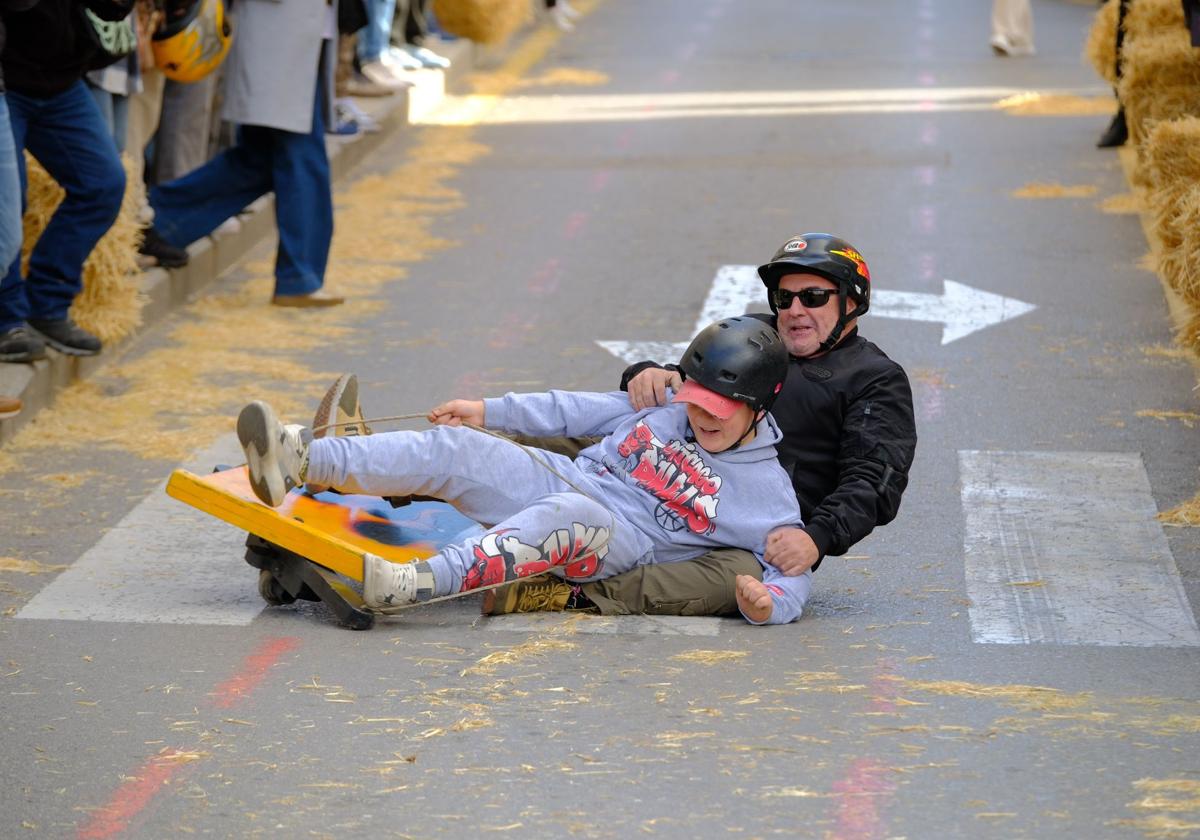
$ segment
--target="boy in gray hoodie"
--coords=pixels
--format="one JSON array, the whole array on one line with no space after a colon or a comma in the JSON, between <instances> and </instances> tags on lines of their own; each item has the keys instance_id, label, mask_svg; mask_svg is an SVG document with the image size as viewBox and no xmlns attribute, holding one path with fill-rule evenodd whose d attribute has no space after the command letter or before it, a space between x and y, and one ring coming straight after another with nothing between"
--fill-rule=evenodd
<instances>
[{"instance_id":1,"label":"boy in gray hoodie","mask_svg":"<svg viewBox=\"0 0 1200 840\"><path fill-rule=\"evenodd\" d=\"M680 363L687 379L669 405L634 411L626 395L555 391L483 400L453 400L430 411L435 430L313 439L308 429L280 423L265 402L250 403L239 415L238 428L255 494L267 505L279 506L291 489L306 482L369 495L422 495L443 499L467 516L491 528L483 534L446 547L428 560L400 565L373 556L364 563L364 601L375 609L390 610L496 586L551 571L573 581L597 580L646 564L686 561L718 547L739 547L762 557L768 535L778 528L801 527L801 514L788 476L777 461L775 446L782 436L768 410L787 373L787 353L773 328L754 318L729 318L709 326L693 340ZM748 576L737 580L738 607L751 623L787 623L799 617L811 587L810 573L789 578L765 563L762 583ZM528 435L605 436L574 459L541 450L522 451L510 441L466 428L463 424Z\"/></svg>"}]
</instances>

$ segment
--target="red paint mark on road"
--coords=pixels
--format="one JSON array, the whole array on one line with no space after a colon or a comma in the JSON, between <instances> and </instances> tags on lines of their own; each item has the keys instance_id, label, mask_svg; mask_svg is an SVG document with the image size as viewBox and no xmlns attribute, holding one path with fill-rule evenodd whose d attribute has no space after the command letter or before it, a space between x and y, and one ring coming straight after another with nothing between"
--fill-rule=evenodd
<instances>
[{"instance_id":1,"label":"red paint mark on road","mask_svg":"<svg viewBox=\"0 0 1200 840\"><path fill-rule=\"evenodd\" d=\"M543 266L530 280L527 284L527 291L536 296L550 295L557 291L559 283L559 271L560 263L557 258L549 258Z\"/></svg>"},{"instance_id":2,"label":"red paint mark on road","mask_svg":"<svg viewBox=\"0 0 1200 840\"><path fill-rule=\"evenodd\" d=\"M568 239L575 239L585 227L588 219L588 214L583 211L574 211L568 218L564 227L564 237Z\"/></svg>"},{"instance_id":3,"label":"red paint mark on road","mask_svg":"<svg viewBox=\"0 0 1200 840\"><path fill-rule=\"evenodd\" d=\"M214 704L217 708L224 709L232 707L261 683L267 672L282 656L299 646L299 639L295 637L278 637L267 640L245 659L241 669L229 679L217 686L210 694L214 699Z\"/></svg>"},{"instance_id":4,"label":"red paint mark on road","mask_svg":"<svg viewBox=\"0 0 1200 840\"><path fill-rule=\"evenodd\" d=\"M92 814L91 819L76 832L77 840L106 840L125 830L136 816L141 813L158 792L171 781L173 777L186 763L178 757L187 754L180 750L167 748L147 761L132 774L128 775L106 804Z\"/></svg>"},{"instance_id":5,"label":"red paint mark on road","mask_svg":"<svg viewBox=\"0 0 1200 840\"><path fill-rule=\"evenodd\" d=\"M835 795L835 827L830 837L834 840L879 840L888 834L883 812L890 804L897 786L888 767L874 757L869 756L856 759L850 764L842 778L835 782L832 789ZM879 663L871 685L872 699L870 708L872 712L894 712L897 683L891 677L892 663L884 661Z\"/></svg>"}]
</instances>

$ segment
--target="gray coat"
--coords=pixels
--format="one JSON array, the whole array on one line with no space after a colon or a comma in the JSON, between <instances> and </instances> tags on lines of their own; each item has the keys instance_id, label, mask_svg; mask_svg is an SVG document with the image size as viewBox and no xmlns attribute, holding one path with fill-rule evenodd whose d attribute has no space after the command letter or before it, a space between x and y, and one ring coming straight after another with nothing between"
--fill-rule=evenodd
<instances>
[{"instance_id":1,"label":"gray coat","mask_svg":"<svg viewBox=\"0 0 1200 840\"><path fill-rule=\"evenodd\" d=\"M333 99L333 69L336 65L336 2L331 6L323 0L238 0L235 4L234 38L224 69L224 100L221 117L234 123L264 126L305 134L311 132L314 96L318 82L324 85L326 118ZM333 24L333 39L325 40L327 26ZM320 61L324 49L324 62Z\"/></svg>"}]
</instances>

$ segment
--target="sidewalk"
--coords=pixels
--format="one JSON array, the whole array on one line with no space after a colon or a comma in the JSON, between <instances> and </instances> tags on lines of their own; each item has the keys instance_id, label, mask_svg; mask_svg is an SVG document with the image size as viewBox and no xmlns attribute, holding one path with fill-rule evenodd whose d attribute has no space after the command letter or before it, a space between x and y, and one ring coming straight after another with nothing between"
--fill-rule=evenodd
<instances>
[{"instance_id":1,"label":"sidewalk","mask_svg":"<svg viewBox=\"0 0 1200 840\"><path fill-rule=\"evenodd\" d=\"M92 357L70 357L49 349L46 359L30 364L0 363L0 393L20 398L24 408L18 416L0 422L0 446L9 441L24 424L53 403L58 393L73 382L88 378L127 348L141 333L202 292L212 282L239 263L246 254L275 231L273 194L254 202L238 218L240 224L235 231L220 231L189 246L190 264L180 269L152 268L141 273L140 288L146 299L140 327L120 342L107 345L100 355ZM420 115L439 105L449 88L477 68L494 64L529 32L528 28L516 34L504 48L486 47L464 39L432 42L430 47L453 61L448 70L421 70L408 73L415 86L388 97L355 99L356 104L380 124L380 131L347 137L326 136L334 187L348 179L357 166L398 135Z\"/></svg>"}]
</instances>

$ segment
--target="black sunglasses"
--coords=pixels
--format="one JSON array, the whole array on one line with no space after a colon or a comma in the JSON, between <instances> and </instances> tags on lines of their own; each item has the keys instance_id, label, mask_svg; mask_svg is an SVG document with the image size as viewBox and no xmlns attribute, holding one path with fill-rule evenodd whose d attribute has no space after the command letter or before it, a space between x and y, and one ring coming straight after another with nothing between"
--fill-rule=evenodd
<instances>
[{"instance_id":1,"label":"black sunglasses","mask_svg":"<svg viewBox=\"0 0 1200 840\"><path fill-rule=\"evenodd\" d=\"M798 298L803 307L813 309L823 307L831 297L838 295L838 290L819 287L802 288L795 292L782 288L776 288L773 292L773 302L778 310L786 310L791 307L793 300Z\"/></svg>"}]
</instances>

